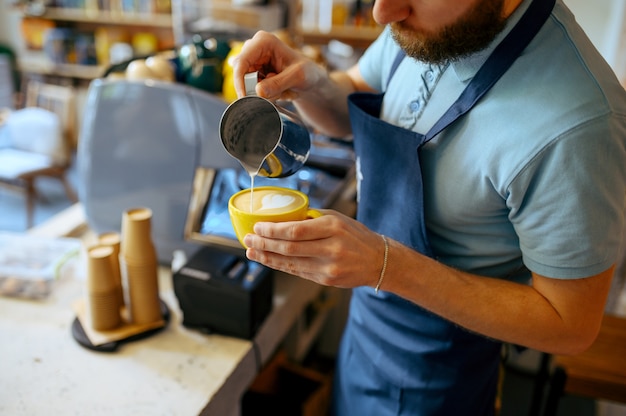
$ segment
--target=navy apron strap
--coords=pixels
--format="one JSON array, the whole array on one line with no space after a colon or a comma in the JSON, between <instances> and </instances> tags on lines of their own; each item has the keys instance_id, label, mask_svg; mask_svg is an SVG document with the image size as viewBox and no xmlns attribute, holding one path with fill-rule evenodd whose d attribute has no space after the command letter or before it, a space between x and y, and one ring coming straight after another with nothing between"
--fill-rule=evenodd
<instances>
[{"instance_id":1,"label":"navy apron strap","mask_svg":"<svg viewBox=\"0 0 626 416\"><path fill-rule=\"evenodd\" d=\"M404 58L406 54L404 50L400 49L395 58L393 63L392 64L388 78L386 83L386 87L388 86L392 78L400 64Z\"/></svg>"},{"instance_id":2,"label":"navy apron strap","mask_svg":"<svg viewBox=\"0 0 626 416\"><path fill-rule=\"evenodd\" d=\"M424 143L429 141L457 119L471 109L510 67L517 58L537 34L549 16L555 5L555 0L534 0L524 14L518 23L505 38L495 49L473 78L457 100L435 124L426 135Z\"/></svg>"},{"instance_id":3,"label":"navy apron strap","mask_svg":"<svg viewBox=\"0 0 626 416\"><path fill-rule=\"evenodd\" d=\"M447 111L435 124L425 136L424 144L429 141L457 119L469 111L489 90L509 68L536 35L549 16L555 5L555 0L549 0L545 1L535 0L531 4L518 23L498 46L494 50L485 63L479 70L459 97ZM387 81L388 85L400 64L406 55L402 48L394 58Z\"/></svg>"}]
</instances>

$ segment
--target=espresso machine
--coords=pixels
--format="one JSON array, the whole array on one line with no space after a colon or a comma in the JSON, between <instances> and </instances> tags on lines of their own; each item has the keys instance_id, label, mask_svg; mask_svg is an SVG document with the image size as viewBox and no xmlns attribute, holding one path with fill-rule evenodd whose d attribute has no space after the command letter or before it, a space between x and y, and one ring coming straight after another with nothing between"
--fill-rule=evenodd
<instances>
[{"instance_id":1,"label":"espresso machine","mask_svg":"<svg viewBox=\"0 0 626 416\"><path fill-rule=\"evenodd\" d=\"M135 207L149 207L153 212L152 235L159 262L172 267L174 288L187 326L247 338L252 337L271 308L273 290L271 270L247 260L231 225L227 205L229 197L239 190L250 187L250 176L233 157L225 151L219 137L219 121L229 104L218 96L184 84L151 80L120 80L96 79L89 86L77 152L77 170L80 178L78 192L89 226L97 233L120 230L123 211ZM308 195L312 208L330 208L354 177L354 155L349 143L312 134L312 144L307 163L293 175L283 178L256 178L254 186L271 185L297 189Z\"/></svg>"}]
</instances>

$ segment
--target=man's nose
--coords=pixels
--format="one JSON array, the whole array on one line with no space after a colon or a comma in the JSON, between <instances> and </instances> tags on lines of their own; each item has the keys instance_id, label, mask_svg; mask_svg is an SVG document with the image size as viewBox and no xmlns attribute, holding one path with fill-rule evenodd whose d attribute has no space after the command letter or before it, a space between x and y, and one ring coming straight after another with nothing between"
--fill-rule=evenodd
<instances>
[{"instance_id":1,"label":"man's nose","mask_svg":"<svg viewBox=\"0 0 626 416\"><path fill-rule=\"evenodd\" d=\"M411 8L410 1L398 0L376 0L374 3L373 14L374 20L378 23L383 25L404 20L411 14Z\"/></svg>"}]
</instances>

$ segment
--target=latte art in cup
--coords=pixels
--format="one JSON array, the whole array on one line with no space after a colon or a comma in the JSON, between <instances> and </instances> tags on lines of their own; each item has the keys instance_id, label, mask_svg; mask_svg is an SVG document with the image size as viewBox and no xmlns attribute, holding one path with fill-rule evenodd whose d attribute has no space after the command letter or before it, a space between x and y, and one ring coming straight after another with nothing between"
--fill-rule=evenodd
<instances>
[{"instance_id":1,"label":"latte art in cup","mask_svg":"<svg viewBox=\"0 0 626 416\"><path fill-rule=\"evenodd\" d=\"M228 209L232 224L237 238L243 247L247 248L243 241L246 235L254 232L254 225L258 222L275 222L298 221L321 217L322 213L309 207L309 201L307 195L297 190L272 186L241 190L229 198Z\"/></svg>"},{"instance_id":2,"label":"latte art in cup","mask_svg":"<svg viewBox=\"0 0 626 416\"><path fill-rule=\"evenodd\" d=\"M307 203L299 194L281 191L276 189L260 189L254 189L253 192L247 192L239 195L233 202L235 207L242 211L263 214L270 214L291 211Z\"/></svg>"}]
</instances>

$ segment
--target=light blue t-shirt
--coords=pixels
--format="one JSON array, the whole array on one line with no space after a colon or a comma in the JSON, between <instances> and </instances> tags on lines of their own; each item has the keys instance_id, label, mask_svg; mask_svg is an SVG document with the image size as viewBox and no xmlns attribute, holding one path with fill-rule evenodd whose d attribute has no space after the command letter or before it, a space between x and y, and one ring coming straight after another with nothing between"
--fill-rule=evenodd
<instances>
[{"instance_id":1,"label":"light blue t-shirt","mask_svg":"<svg viewBox=\"0 0 626 416\"><path fill-rule=\"evenodd\" d=\"M558 0L551 16L540 32L513 65L473 109L426 145L421 152L425 192L425 214L430 241L439 261L459 269L487 276L526 281L530 274L526 268L544 276L556 278L578 278L590 276L605 270L615 262L623 228L626 184L626 93L607 64L593 46L562 1ZM381 91L386 90L381 118L392 124L425 133L458 96L498 43L519 19L531 2L525 0L510 19L505 30L487 50L448 65L432 66L405 57L387 88L387 78L398 48L386 29L359 61L360 71L368 84Z\"/></svg>"}]
</instances>

